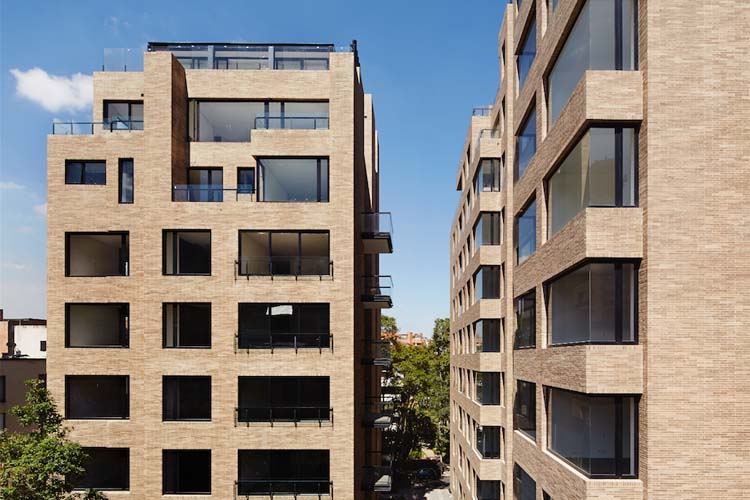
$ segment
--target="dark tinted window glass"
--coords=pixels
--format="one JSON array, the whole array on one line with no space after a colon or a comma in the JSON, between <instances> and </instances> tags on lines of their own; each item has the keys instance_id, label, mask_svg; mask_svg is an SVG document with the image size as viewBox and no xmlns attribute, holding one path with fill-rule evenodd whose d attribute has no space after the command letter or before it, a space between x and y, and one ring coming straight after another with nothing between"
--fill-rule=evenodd
<instances>
[{"instance_id":1,"label":"dark tinted window glass","mask_svg":"<svg viewBox=\"0 0 750 500\"><path fill-rule=\"evenodd\" d=\"M78 184L101 185L106 184L106 165L104 161L66 161L66 171L65 176L66 180L66 184Z\"/></svg>"},{"instance_id":2,"label":"dark tinted window glass","mask_svg":"<svg viewBox=\"0 0 750 500\"><path fill-rule=\"evenodd\" d=\"M519 82L519 90L523 88L527 76L536 54L536 21L532 18L529 29L525 35L521 44L521 49L517 56L517 67Z\"/></svg>"},{"instance_id":3,"label":"dark tinted window glass","mask_svg":"<svg viewBox=\"0 0 750 500\"><path fill-rule=\"evenodd\" d=\"M515 233L516 239L516 247L517 263L519 264L523 262L536 251L536 199L516 218L516 229Z\"/></svg>"},{"instance_id":4,"label":"dark tinted window glass","mask_svg":"<svg viewBox=\"0 0 750 500\"><path fill-rule=\"evenodd\" d=\"M129 304L107 303L98 304L93 303L89 304L66 304L66 347L127 347L129 343Z\"/></svg>"},{"instance_id":5,"label":"dark tinted window glass","mask_svg":"<svg viewBox=\"0 0 750 500\"><path fill-rule=\"evenodd\" d=\"M237 173L238 178L237 181L237 188L239 193L246 194L253 194L255 191L255 168L238 168Z\"/></svg>"},{"instance_id":6,"label":"dark tinted window glass","mask_svg":"<svg viewBox=\"0 0 750 500\"><path fill-rule=\"evenodd\" d=\"M514 429L522 431L533 439L536 439L536 385L533 383L517 380L517 386L514 407Z\"/></svg>"},{"instance_id":7,"label":"dark tinted window glass","mask_svg":"<svg viewBox=\"0 0 750 500\"><path fill-rule=\"evenodd\" d=\"M535 292L533 291L517 298L515 306L516 312L516 331L514 343L514 348L517 349L535 347L536 333L536 309Z\"/></svg>"},{"instance_id":8,"label":"dark tinted window glass","mask_svg":"<svg viewBox=\"0 0 750 500\"><path fill-rule=\"evenodd\" d=\"M129 418L129 376L66 376L66 419L123 419Z\"/></svg>"},{"instance_id":9,"label":"dark tinted window glass","mask_svg":"<svg viewBox=\"0 0 750 500\"><path fill-rule=\"evenodd\" d=\"M134 181L133 177L134 173L133 163L133 159L120 159L119 168L119 203L133 203L134 199Z\"/></svg>"},{"instance_id":10,"label":"dark tinted window glass","mask_svg":"<svg viewBox=\"0 0 750 500\"><path fill-rule=\"evenodd\" d=\"M163 450L163 494L207 494L211 492L211 450Z\"/></svg>"},{"instance_id":11,"label":"dark tinted window glass","mask_svg":"<svg viewBox=\"0 0 750 500\"><path fill-rule=\"evenodd\" d=\"M515 179L516 181L522 178L536 150L536 117L535 104L532 103L530 112L516 137L516 158Z\"/></svg>"},{"instance_id":12,"label":"dark tinted window glass","mask_svg":"<svg viewBox=\"0 0 750 500\"><path fill-rule=\"evenodd\" d=\"M182 274L191 275L207 275L211 273L211 231L164 231L164 273L168 275L178 275Z\"/></svg>"},{"instance_id":13,"label":"dark tinted window glass","mask_svg":"<svg viewBox=\"0 0 750 500\"><path fill-rule=\"evenodd\" d=\"M163 345L168 348L211 347L211 303L164 303L163 308Z\"/></svg>"},{"instance_id":14,"label":"dark tinted window glass","mask_svg":"<svg viewBox=\"0 0 750 500\"><path fill-rule=\"evenodd\" d=\"M211 420L211 376L164 376L163 381L163 420Z\"/></svg>"},{"instance_id":15,"label":"dark tinted window glass","mask_svg":"<svg viewBox=\"0 0 750 500\"><path fill-rule=\"evenodd\" d=\"M536 500L536 484L533 478L515 463L514 468L514 500Z\"/></svg>"},{"instance_id":16,"label":"dark tinted window glass","mask_svg":"<svg viewBox=\"0 0 750 500\"><path fill-rule=\"evenodd\" d=\"M88 457L83 464L85 475L71 477L69 482L79 489L86 489L93 488L99 490L129 490L129 449L125 448L81 448Z\"/></svg>"},{"instance_id":17,"label":"dark tinted window glass","mask_svg":"<svg viewBox=\"0 0 750 500\"><path fill-rule=\"evenodd\" d=\"M498 426L478 426L476 433L476 445L478 453L485 459L494 459L501 458L501 438L502 428Z\"/></svg>"}]
</instances>

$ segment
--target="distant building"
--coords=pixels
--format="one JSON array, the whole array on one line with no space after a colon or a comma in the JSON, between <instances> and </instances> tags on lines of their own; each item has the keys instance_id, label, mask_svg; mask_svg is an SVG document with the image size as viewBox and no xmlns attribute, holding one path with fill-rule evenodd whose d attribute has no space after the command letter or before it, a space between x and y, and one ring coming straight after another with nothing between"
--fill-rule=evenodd
<instances>
[{"instance_id":1,"label":"distant building","mask_svg":"<svg viewBox=\"0 0 750 500\"><path fill-rule=\"evenodd\" d=\"M420 346L426 346L429 340L425 338L423 333L417 333L409 331L405 333L398 333L397 339L399 343L407 345Z\"/></svg>"},{"instance_id":2,"label":"distant building","mask_svg":"<svg viewBox=\"0 0 750 500\"><path fill-rule=\"evenodd\" d=\"M16 418L11 416L9 410L13 407L24 403L26 393L25 380L37 378L45 381L46 375L46 320L40 319L5 319L1 308L0 310L0 349L2 349L0 360L0 431L6 431L17 432L21 430Z\"/></svg>"}]
</instances>

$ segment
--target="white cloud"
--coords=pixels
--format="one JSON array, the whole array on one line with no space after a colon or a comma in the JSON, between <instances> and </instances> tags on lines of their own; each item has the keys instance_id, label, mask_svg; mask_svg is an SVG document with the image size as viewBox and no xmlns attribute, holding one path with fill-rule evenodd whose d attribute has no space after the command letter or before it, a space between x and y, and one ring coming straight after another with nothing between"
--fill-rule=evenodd
<instances>
[{"instance_id":1,"label":"white cloud","mask_svg":"<svg viewBox=\"0 0 750 500\"><path fill-rule=\"evenodd\" d=\"M16 183L14 182L0 182L0 190L20 190L24 189L24 186Z\"/></svg>"},{"instance_id":2,"label":"white cloud","mask_svg":"<svg viewBox=\"0 0 750 500\"><path fill-rule=\"evenodd\" d=\"M37 67L24 71L15 68L10 70L11 74L16 78L16 90L19 95L41 106L48 111L52 112L67 111L71 112L83 110L91 106L93 99L93 76L77 73L69 77L52 75Z\"/></svg>"},{"instance_id":3,"label":"white cloud","mask_svg":"<svg viewBox=\"0 0 750 500\"><path fill-rule=\"evenodd\" d=\"M9 269L17 271L23 271L31 269L29 268L31 267L26 264L19 263L7 261L2 263L2 267L8 269Z\"/></svg>"},{"instance_id":4,"label":"white cloud","mask_svg":"<svg viewBox=\"0 0 750 500\"><path fill-rule=\"evenodd\" d=\"M36 205L33 207L34 213L35 211L38 215L45 216L47 215L47 203L43 203L45 204Z\"/></svg>"}]
</instances>

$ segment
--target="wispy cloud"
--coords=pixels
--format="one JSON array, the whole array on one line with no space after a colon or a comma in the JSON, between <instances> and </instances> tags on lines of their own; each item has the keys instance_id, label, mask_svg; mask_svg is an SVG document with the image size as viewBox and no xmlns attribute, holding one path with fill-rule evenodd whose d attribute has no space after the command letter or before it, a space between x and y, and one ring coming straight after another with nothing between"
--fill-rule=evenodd
<instances>
[{"instance_id":1,"label":"wispy cloud","mask_svg":"<svg viewBox=\"0 0 750 500\"><path fill-rule=\"evenodd\" d=\"M48 111L53 112L67 111L72 112L84 110L92 105L93 97L93 76L77 73L69 77L52 75L40 68L35 68L25 71L16 68L9 70L16 80L16 90L18 95L39 105Z\"/></svg>"},{"instance_id":2,"label":"wispy cloud","mask_svg":"<svg viewBox=\"0 0 750 500\"><path fill-rule=\"evenodd\" d=\"M38 214L38 215L45 216L47 215L47 203L42 203L44 204L35 205L33 208L34 212Z\"/></svg>"},{"instance_id":3,"label":"wispy cloud","mask_svg":"<svg viewBox=\"0 0 750 500\"><path fill-rule=\"evenodd\" d=\"M14 182L4 182L0 181L0 190L23 190L24 186L16 183Z\"/></svg>"},{"instance_id":4,"label":"wispy cloud","mask_svg":"<svg viewBox=\"0 0 750 500\"><path fill-rule=\"evenodd\" d=\"M30 266L26 264L9 261L5 261L0 264L0 267L16 271L25 271L30 269Z\"/></svg>"},{"instance_id":5,"label":"wispy cloud","mask_svg":"<svg viewBox=\"0 0 750 500\"><path fill-rule=\"evenodd\" d=\"M119 35L121 30L126 30L131 27L129 22L120 18L116 16L110 16L105 20L105 24L115 35Z\"/></svg>"}]
</instances>

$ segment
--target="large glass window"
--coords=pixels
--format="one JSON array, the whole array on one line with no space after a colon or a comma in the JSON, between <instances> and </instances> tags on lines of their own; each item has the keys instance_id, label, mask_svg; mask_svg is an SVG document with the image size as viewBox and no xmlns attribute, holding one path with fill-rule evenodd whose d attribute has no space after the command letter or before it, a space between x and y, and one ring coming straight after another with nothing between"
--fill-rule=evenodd
<instances>
[{"instance_id":1,"label":"large glass window","mask_svg":"<svg viewBox=\"0 0 750 500\"><path fill-rule=\"evenodd\" d=\"M503 160L496 158L491 159L484 159L480 160L474 180L475 190L477 194L484 192L499 192L501 188L502 182Z\"/></svg>"},{"instance_id":2,"label":"large glass window","mask_svg":"<svg viewBox=\"0 0 750 500\"><path fill-rule=\"evenodd\" d=\"M536 251L536 200L533 200L516 218L515 230L517 263L521 264Z\"/></svg>"},{"instance_id":3,"label":"large glass window","mask_svg":"<svg viewBox=\"0 0 750 500\"><path fill-rule=\"evenodd\" d=\"M534 479L522 468L518 464L514 464L514 500L536 500L536 484Z\"/></svg>"},{"instance_id":4,"label":"large glass window","mask_svg":"<svg viewBox=\"0 0 750 500\"><path fill-rule=\"evenodd\" d=\"M473 229L474 235L474 252L481 246L486 245L500 245L502 242L502 212L481 212Z\"/></svg>"},{"instance_id":5,"label":"large glass window","mask_svg":"<svg viewBox=\"0 0 750 500\"><path fill-rule=\"evenodd\" d=\"M520 44L520 50L517 54L517 56L518 90L522 89L529 71L535 58L537 48L536 45L536 23L535 18L532 17L529 23L530 25Z\"/></svg>"},{"instance_id":6,"label":"large glass window","mask_svg":"<svg viewBox=\"0 0 750 500\"><path fill-rule=\"evenodd\" d=\"M534 440L536 439L536 384L520 380L517 380L517 385L514 406L514 429L522 432L526 434Z\"/></svg>"},{"instance_id":7,"label":"large glass window","mask_svg":"<svg viewBox=\"0 0 750 500\"><path fill-rule=\"evenodd\" d=\"M475 372L475 392L477 402L482 405L501 405L501 374L498 372Z\"/></svg>"},{"instance_id":8,"label":"large glass window","mask_svg":"<svg viewBox=\"0 0 750 500\"><path fill-rule=\"evenodd\" d=\"M331 493L330 472L330 450L238 450L238 471L237 494L241 496L256 495L327 495Z\"/></svg>"},{"instance_id":9,"label":"large glass window","mask_svg":"<svg viewBox=\"0 0 750 500\"><path fill-rule=\"evenodd\" d=\"M144 130L144 108L143 101L105 101L104 106L104 124L106 130Z\"/></svg>"},{"instance_id":10,"label":"large glass window","mask_svg":"<svg viewBox=\"0 0 750 500\"><path fill-rule=\"evenodd\" d=\"M515 181L519 180L524 174L530 162L536 151L536 117L535 104L531 103L531 110L526 117L516 136L516 145L515 168L514 176Z\"/></svg>"},{"instance_id":11,"label":"large glass window","mask_svg":"<svg viewBox=\"0 0 750 500\"><path fill-rule=\"evenodd\" d=\"M296 232L274 231L239 231L240 242L239 275L330 275L329 240L329 233L325 231Z\"/></svg>"},{"instance_id":12,"label":"large glass window","mask_svg":"<svg viewBox=\"0 0 750 500\"><path fill-rule=\"evenodd\" d=\"M129 271L129 241L127 232L102 232L98 233L66 233L66 276L85 277L128 276Z\"/></svg>"},{"instance_id":13,"label":"large glass window","mask_svg":"<svg viewBox=\"0 0 750 500\"><path fill-rule=\"evenodd\" d=\"M65 411L67 419L129 419L129 376L67 375L65 379Z\"/></svg>"},{"instance_id":14,"label":"large glass window","mask_svg":"<svg viewBox=\"0 0 750 500\"><path fill-rule=\"evenodd\" d=\"M331 417L330 400L330 384L329 377L286 377L239 377L239 397L237 414L239 422L272 422L329 421Z\"/></svg>"},{"instance_id":15,"label":"large glass window","mask_svg":"<svg viewBox=\"0 0 750 500\"><path fill-rule=\"evenodd\" d=\"M259 201L270 202L329 202L328 182L329 178L328 158L259 158Z\"/></svg>"},{"instance_id":16,"label":"large glass window","mask_svg":"<svg viewBox=\"0 0 750 500\"><path fill-rule=\"evenodd\" d=\"M220 167L208 167L194 168L188 168L188 185L175 185L173 195L173 201L198 202L223 202L223 169Z\"/></svg>"},{"instance_id":17,"label":"large glass window","mask_svg":"<svg viewBox=\"0 0 750 500\"><path fill-rule=\"evenodd\" d=\"M476 448L481 457L487 459L496 459L501 458L501 441L502 427L498 426L478 426L476 430Z\"/></svg>"},{"instance_id":18,"label":"large glass window","mask_svg":"<svg viewBox=\"0 0 750 500\"><path fill-rule=\"evenodd\" d=\"M134 166L133 159L119 159L118 201L125 204L134 202Z\"/></svg>"},{"instance_id":19,"label":"large glass window","mask_svg":"<svg viewBox=\"0 0 750 500\"><path fill-rule=\"evenodd\" d=\"M211 450L162 450L163 494L175 494L184 495L211 494Z\"/></svg>"},{"instance_id":20,"label":"large glass window","mask_svg":"<svg viewBox=\"0 0 750 500\"><path fill-rule=\"evenodd\" d=\"M500 352L501 348L501 331L502 327L500 319L483 319L474 323L474 328L475 348L476 352Z\"/></svg>"},{"instance_id":21,"label":"large glass window","mask_svg":"<svg viewBox=\"0 0 750 500\"><path fill-rule=\"evenodd\" d=\"M551 345L578 343L631 343L636 341L637 305L636 297L637 283L636 265L631 263L592 263L579 268L551 282L548 288L548 327Z\"/></svg>"},{"instance_id":22,"label":"large glass window","mask_svg":"<svg viewBox=\"0 0 750 500\"><path fill-rule=\"evenodd\" d=\"M72 303L66 305L66 347L129 347L129 303Z\"/></svg>"},{"instance_id":23,"label":"large glass window","mask_svg":"<svg viewBox=\"0 0 750 500\"><path fill-rule=\"evenodd\" d=\"M83 464L85 472L82 476L69 477L69 482L74 485L75 489L81 490L94 489L98 490L123 491L129 490L130 469L129 448L98 448L85 447L81 449L87 456Z\"/></svg>"},{"instance_id":24,"label":"large glass window","mask_svg":"<svg viewBox=\"0 0 750 500\"><path fill-rule=\"evenodd\" d=\"M239 303L239 312L238 347L242 349L295 348L328 348L330 344L330 306L326 303L285 304L271 303Z\"/></svg>"},{"instance_id":25,"label":"large glass window","mask_svg":"<svg viewBox=\"0 0 750 500\"><path fill-rule=\"evenodd\" d=\"M164 230L163 235L163 267L165 275L211 275L211 230Z\"/></svg>"},{"instance_id":26,"label":"large glass window","mask_svg":"<svg viewBox=\"0 0 750 500\"><path fill-rule=\"evenodd\" d=\"M587 207L622 207L635 206L637 202L637 132L634 128L614 127L593 127L587 132L566 157L548 181L548 229L550 237L555 234L582 210Z\"/></svg>"},{"instance_id":27,"label":"large glass window","mask_svg":"<svg viewBox=\"0 0 750 500\"><path fill-rule=\"evenodd\" d=\"M475 300L486 299L494 299L501 298L502 294L502 270L501 266L481 266L474 276L474 282Z\"/></svg>"},{"instance_id":28,"label":"large glass window","mask_svg":"<svg viewBox=\"0 0 750 500\"><path fill-rule=\"evenodd\" d=\"M516 316L516 330L514 342L514 349L531 348L535 347L536 343L536 307L535 290L516 298L515 302Z\"/></svg>"},{"instance_id":29,"label":"large glass window","mask_svg":"<svg viewBox=\"0 0 750 500\"><path fill-rule=\"evenodd\" d=\"M581 10L575 24L548 77L549 127L553 125L586 70L636 70L638 66L637 59L637 29L636 22L637 0L588 0Z\"/></svg>"},{"instance_id":30,"label":"large glass window","mask_svg":"<svg viewBox=\"0 0 750 500\"><path fill-rule=\"evenodd\" d=\"M591 477L635 477L637 473L636 463L638 439L637 420L638 404L636 396L606 396L582 394L555 388L547 388L549 449L554 452Z\"/></svg>"},{"instance_id":31,"label":"large glass window","mask_svg":"<svg viewBox=\"0 0 750 500\"><path fill-rule=\"evenodd\" d=\"M163 421L187 420L211 420L211 376L163 376Z\"/></svg>"},{"instance_id":32,"label":"large glass window","mask_svg":"<svg viewBox=\"0 0 750 500\"><path fill-rule=\"evenodd\" d=\"M211 348L211 303L163 303L163 348Z\"/></svg>"},{"instance_id":33,"label":"large glass window","mask_svg":"<svg viewBox=\"0 0 750 500\"><path fill-rule=\"evenodd\" d=\"M106 185L106 161L97 161L66 160L65 167L65 184Z\"/></svg>"}]
</instances>

